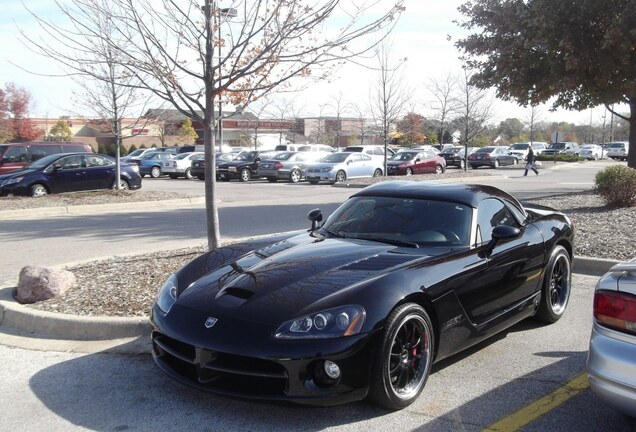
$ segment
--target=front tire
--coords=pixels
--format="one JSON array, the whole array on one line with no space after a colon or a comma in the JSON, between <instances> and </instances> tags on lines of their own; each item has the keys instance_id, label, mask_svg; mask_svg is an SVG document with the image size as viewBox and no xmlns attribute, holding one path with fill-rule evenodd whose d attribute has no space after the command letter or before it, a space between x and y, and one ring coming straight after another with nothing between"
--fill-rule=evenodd
<instances>
[{"instance_id":1,"label":"front tire","mask_svg":"<svg viewBox=\"0 0 636 432\"><path fill-rule=\"evenodd\" d=\"M571 268L570 257L566 250L563 246L557 245L552 251L547 265L542 287L540 304L536 314L536 318L547 323L553 323L557 321L561 318L565 311L569 300L571 288Z\"/></svg>"},{"instance_id":2,"label":"front tire","mask_svg":"<svg viewBox=\"0 0 636 432\"><path fill-rule=\"evenodd\" d=\"M495 169L497 169L500 165L498 160L496 158L493 165L494 170Z\"/></svg>"},{"instance_id":3,"label":"front tire","mask_svg":"<svg viewBox=\"0 0 636 432\"><path fill-rule=\"evenodd\" d=\"M240 180L243 182L247 182L249 181L251 177L251 173L249 169L245 168L240 171Z\"/></svg>"},{"instance_id":4,"label":"front tire","mask_svg":"<svg viewBox=\"0 0 636 432\"><path fill-rule=\"evenodd\" d=\"M345 172L341 170L339 171L338 171L335 177L335 183L341 183L345 181L347 177Z\"/></svg>"},{"instance_id":5,"label":"front tire","mask_svg":"<svg viewBox=\"0 0 636 432\"><path fill-rule=\"evenodd\" d=\"M43 196L48 195L48 191L46 187L44 185L40 184L35 184L30 187L30 193L31 197L39 197Z\"/></svg>"},{"instance_id":6,"label":"front tire","mask_svg":"<svg viewBox=\"0 0 636 432\"><path fill-rule=\"evenodd\" d=\"M411 404L421 393L429 376L433 360L434 340L434 333L432 323L426 311L420 305L413 303L406 303L395 308L388 316L383 334L374 354L369 394L369 400L385 408L393 410L401 409Z\"/></svg>"},{"instance_id":7,"label":"front tire","mask_svg":"<svg viewBox=\"0 0 636 432\"><path fill-rule=\"evenodd\" d=\"M190 168L186 168L184 175L185 179L192 179L193 177L192 173L191 175L191 170Z\"/></svg>"},{"instance_id":8,"label":"front tire","mask_svg":"<svg viewBox=\"0 0 636 432\"><path fill-rule=\"evenodd\" d=\"M465 162L462 158L462 160L460 160L459 168L462 169L466 168L465 167Z\"/></svg>"}]
</instances>

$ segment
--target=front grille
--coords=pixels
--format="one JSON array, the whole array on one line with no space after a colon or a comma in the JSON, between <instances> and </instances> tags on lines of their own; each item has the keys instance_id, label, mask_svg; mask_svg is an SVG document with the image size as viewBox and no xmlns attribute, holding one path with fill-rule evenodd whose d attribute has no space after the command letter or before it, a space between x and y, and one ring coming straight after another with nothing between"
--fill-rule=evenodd
<instances>
[{"instance_id":1,"label":"front grille","mask_svg":"<svg viewBox=\"0 0 636 432\"><path fill-rule=\"evenodd\" d=\"M192 383L194 386L215 392L248 396L283 396L287 385L287 373L284 367L278 363L268 360L214 351L189 345L166 336L158 332L153 332L152 338L154 355L156 360L175 374Z\"/></svg>"}]
</instances>

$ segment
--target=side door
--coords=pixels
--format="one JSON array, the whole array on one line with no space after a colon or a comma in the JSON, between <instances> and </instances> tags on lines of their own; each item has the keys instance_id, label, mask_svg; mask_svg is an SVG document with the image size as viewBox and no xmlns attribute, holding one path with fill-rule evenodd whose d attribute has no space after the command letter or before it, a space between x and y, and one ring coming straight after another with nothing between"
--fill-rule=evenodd
<instances>
[{"instance_id":1,"label":"side door","mask_svg":"<svg viewBox=\"0 0 636 432\"><path fill-rule=\"evenodd\" d=\"M102 189L107 189L111 187L115 180L115 162L112 161L98 154L88 154L82 157L84 157L86 169L86 186L87 190Z\"/></svg>"},{"instance_id":2,"label":"side door","mask_svg":"<svg viewBox=\"0 0 636 432\"><path fill-rule=\"evenodd\" d=\"M458 291L459 298L470 319L475 325L487 328L490 322L494 325L498 322L497 318L501 317L537 292L542 275L544 252L543 237L537 228L520 220L525 216L510 203L494 198L489 198L482 201L477 209L474 245L476 253L487 262L473 277L467 286ZM517 237L499 241L491 252L487 253L487 246L492 238L492 229L500 224L517 228L521 231Z\"/></svg>"},{"instance_id":3,"label":"side door","mask_svg":"<svg viewBox=\"0 0 636 432\"><path fill-rule=\"evenodd\" d=\"M55 186L51 185L51 189L57 192L69 192L87 190L87 178L86 169L83 164L83 155L70 155L62 158L55 162L54 167L54 171L51 176Z\"/></svg>"},{"instance_id":4,"label":"side door","mask_svg":"<svg viewBox=\"0 0 636 432\"><path fill-rule=\"evenodd\" d=\"M365 154L361 153L354 153L349 156L347 163L347 177L352 178L364 176L366 172L370 172L371 168L371 157ZM369 165L369 167L365 167L365 164Z\"/></svg>"},{"instance_id":5,"label":"side door","mask_svg":"<svg viewBox=\"0 0 636 432\"><path fill-rule=\"evenodd\" d=\"M435 171L436 162L432 152L427 151L423 151L416 155L414 162L414 172L419 174L426 173L431 173Z\"/></svg>"}]
</instances>

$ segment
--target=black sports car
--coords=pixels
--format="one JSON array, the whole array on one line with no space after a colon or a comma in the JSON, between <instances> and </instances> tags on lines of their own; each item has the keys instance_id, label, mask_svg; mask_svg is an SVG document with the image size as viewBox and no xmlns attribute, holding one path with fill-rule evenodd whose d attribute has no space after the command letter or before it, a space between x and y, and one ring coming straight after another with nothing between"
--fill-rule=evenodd
<instances>
[{"instance_id":1,"label":"black sports car","mask_svg":"<svg viewBox=\"0 0 636 432\"><path fill-rule=\"evenodd\" d=\"M507 193L489 186L395 181L372 185L351 196L323 224L320 210L310 211L311 229L273 236L222 248L204 254L171 275L160 290L152 311L154 359L161 369L178 380L198 388L225 395L323 405L332 405L366 398L389 409L400 409L412 403L422 391L434 362L444 359L533 315L546 322L558 321L566 309L570 292L574 227L567 216L549 208L524 206Z\"/></svg>"}]
</instances>

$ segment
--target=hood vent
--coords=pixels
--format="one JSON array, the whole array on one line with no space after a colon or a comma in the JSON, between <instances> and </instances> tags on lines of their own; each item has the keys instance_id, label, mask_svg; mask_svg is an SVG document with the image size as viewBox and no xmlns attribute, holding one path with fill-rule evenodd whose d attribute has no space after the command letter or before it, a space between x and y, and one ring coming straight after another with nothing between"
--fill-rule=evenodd
<instances>
[{"instance_id":1,"label":"hood vent","mask_svg":"<svg viewBox=\"0 0 636 432\"><path fill-rule=\"evenodd\" d=\"M245 303L248 299L252 297L254 293L252 291L241 288L233 287L228 288L224 289L217 295L216 300L217 304L227 307L236 307L240 306Z\"/></svg>"},{"instance_id":2,"label":"hood vent","mask_svg":"<svg viewBox=\"0 0 636 432\"><path fill-rule=\"evenodd\" d=\"M381 271L413 260L415 256L398 254L383 254L370 257L340 268L340 270L361 271Z\"/></svg>"}]
</instances>

